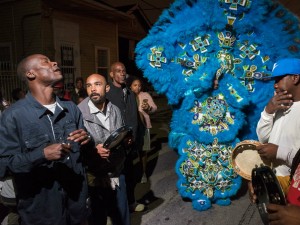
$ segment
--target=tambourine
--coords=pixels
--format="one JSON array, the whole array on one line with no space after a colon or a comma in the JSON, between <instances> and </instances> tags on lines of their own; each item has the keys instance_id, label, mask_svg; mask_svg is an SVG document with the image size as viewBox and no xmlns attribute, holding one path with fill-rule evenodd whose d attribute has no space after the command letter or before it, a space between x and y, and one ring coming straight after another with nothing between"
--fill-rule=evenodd
<instances>
[{"instance_id":1,"label":"tambourine","mask_svg":"<svg viewBox=\"0 0 300 225\"><path fill-rule=\"evenodd\" d=\"M251 180L251 177L252 171L256 166L261 165L266 165L270 166L271 164L270 162L264 161L261 158L256 149L256 147L260 145L260 142L253 140L246 140L237 144L235 148L233 149L232 154L232 162L233 168L237 174L248 180Z\"/></svg>"},{"instance_id":2,"label":"tambourine","mask_svg":"<svg viewBox=\"0 0 300 225\"><path fill-rule=\"evenodd\" d=\"M271 168L267 166L259 166L261 167L257 167L252 170L252 185L254 189L254 192L257 197L257 205L259 213L264 224L267 225L269 224L268 217L268 213L266 207L266 205L271 203L274 204L282 205L286 205L286 201L285 196L276 176Z\"/></svg>"},{"instance_id":3,"label":"tambourine","mask_svg":"<svg viewBox=\"0 0 300 225\"><path fill-rule=\"evenodd\" d=\"M132 129L130 127L126 126L122 126L116 130L107 138L103 144L103 147L111 150L112 149L120 144L127 135Z\"/></svg>"},{"instance_id":4,"label":"tambourine","mask_svg":"<svg viewBox=\"0 0 300 225\"><path fill-rule=\"evenodd\" d=\"M114 172L119 171L123 168L123 163L125 159L126 155L126 151L124 147L127 145L123 142L124 140L129 134L132 130L130 127L126 126L122 126L111 133L111 135L107 138L103 144L103 147L108 149L110 150L110 154L106 161L106 163L102 162L102 170L107 172L107 174L112 177Z\"/></svg>"}]
</instances>

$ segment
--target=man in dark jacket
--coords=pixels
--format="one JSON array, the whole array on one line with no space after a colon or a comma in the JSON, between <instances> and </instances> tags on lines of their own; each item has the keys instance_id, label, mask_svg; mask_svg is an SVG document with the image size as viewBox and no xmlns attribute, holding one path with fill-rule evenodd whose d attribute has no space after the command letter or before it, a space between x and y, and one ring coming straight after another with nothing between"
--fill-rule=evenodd
<instances>
[{"instance_id":1,"label":"man in dark jacket","mask_svg":"<svg viewBox=\"0 0 300 225\"><path fill-rule=\"evenodd\" d=\"M110 76L112 80L112 83L110 83L110 89L106 95L109 100L120 109L126 125L133 129L133 135L135 139L137 135L138 121L138 110L137 106L136 97L134 93L126 87L126 70L124 64L120 62L116 62L111 65L111 69ZM132 153L127 156L125 164L124 172L126 180L127 196L128 201L129 205L131 211L144 211L144 204L137 204L135 197L134 192L136 184L135 173L133 164L134 156Z\"/></svg>"},{"instance_id":2,"label":"man in dark jacket","mask_svg":"<svg viewBox=\"0 0 300 225\"><path fill-rule=\"evenodd\" d=\"M85 171L82 165L80 154L81 147L88 143L90 138L84 127L81 113L75 104L70 101L63 102L53 95L53 84L62 79L62 75L56 62L51 62L47 56L36 54L27 57L19 63L17 71L19 76L27 83L29 91L25 98L20 100L7 109L1 116L0 125L0 178L9 173L14 178L18 212L21 218L21 225L79 225L85 223L87 216L87 208L86 204L88 195Z\"/></svg>"}]
</instances>

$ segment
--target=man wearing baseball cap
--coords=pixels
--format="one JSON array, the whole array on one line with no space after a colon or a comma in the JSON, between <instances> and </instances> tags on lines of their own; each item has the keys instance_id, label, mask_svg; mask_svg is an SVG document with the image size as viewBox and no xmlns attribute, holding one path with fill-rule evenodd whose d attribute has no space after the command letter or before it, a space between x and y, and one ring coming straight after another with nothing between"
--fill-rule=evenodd
<instances>
[{"instance_id":1,"label":"man wearing baseball cap","mask_svg":"<svg viewBox=\"0 0 300 225\"><path fill-rule=\"evenodd\" d=\"M300 168L297 163L292 165L293 160L297 152L300 148L300 59L296 58L288 58L280 60L274 64L271 78L274 82L274 95L269 101L262 113L256 129L258 138L262 145L258 146L257 150L262 159L270 160L275 168L278 180L287 196L288 206L282 206L271 204L267 205L269 216L269 220L270 224L299 224L300 218ZM253 202L256 199L250 182L249 189L250 198ZM290 179L290 167L297 167L292 169L293 179ZM295 217L295 211L298 216Z\"/></svg>"},{"instance_id":2,"label":"man wearing baseball cap","mask_svg":"<svg viewBox=\"0 0 300 225\"><path fill-rule=\"evenodd\" d=\"M300 128L300 59L294 58L285 58L287 59L282 59L275 63L273 67L271 80L274 80L274 85L275 93L266 106L257 125L257 133L259 141L264 144L258 148L258 152L262 158L274 161L276 168L276 176L290 176L289 167L292 163L292 160L300 146L300 137L299 139Z\"/></svg>"}]
</instances>

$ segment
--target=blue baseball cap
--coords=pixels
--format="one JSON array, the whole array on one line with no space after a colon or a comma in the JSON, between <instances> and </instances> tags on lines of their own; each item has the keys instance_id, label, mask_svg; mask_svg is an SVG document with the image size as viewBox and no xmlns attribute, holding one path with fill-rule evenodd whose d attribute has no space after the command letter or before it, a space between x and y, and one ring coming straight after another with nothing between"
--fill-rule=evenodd
<instances>
[{"instance_id":1,"label":"blue baseball cap","mask_svg":"<svg viewBox=\"0 0 300 225\"><path fill-rule=\"evenodd\" d=\"M286 58L278 61L273 65L272 74L271 78L280 76L291 75L300 75L300 59L296 58Z\"/></svg>"}]
</instances>

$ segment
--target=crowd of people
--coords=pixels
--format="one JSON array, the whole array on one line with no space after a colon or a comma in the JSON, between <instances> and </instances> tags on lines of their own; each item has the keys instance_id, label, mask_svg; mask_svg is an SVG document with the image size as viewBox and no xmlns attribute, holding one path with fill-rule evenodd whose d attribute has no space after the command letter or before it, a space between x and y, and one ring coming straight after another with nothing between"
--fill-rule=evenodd
<instances>
[{"instance_id":1,"label":"crowd of people","mask_svg":"<svg viewBox=\"0 0 300 225\"><path fill-rule=\"evenodd\" d=\"M65 91L62 74L56 62L52 62L46 55L34 54L25 58L18 64L17 73L21 80L26 83L28 89L27 93L18 87L13 91L12 96L14 103L10 104L1 93L0 138L0 170L1 188L0 203L7 208L8 225L43 225L47 224L56 225L105 225L109 222L114 225L131 225L130 213L144 211L145 205L137 201L134 193L137 182L135 169L133 161L138 154L145 158L143 149L150 150L150 130L151 126L149 114L154 113L157 107L150 95L145 92L141 92L141 79L138 90L128 85L125 64L118 62L112 64L110 74L111 82L104 76L100 74L90 74L85 80L80 77L76 78L74 91ZM127 127L128 133L122 142L111 148L103 145L113 132L123 127ZM146 174L146 166L141 164L142 174ZM148 181L143 178L143 183Z\"/></svg>"},{"instance_id":2,"label":"crowd of people","mask_svg":"<svg viewBox=\"0 0 300 225\"><path fill-rule=\"evenodd\" d=\"M76 79L76 87L72 93L64 93L63 76L56 62L52 62L47 56L36 54L24 58L18 65L17 72L20 78L28 86L28 93L18 87L11 93L14 103L10 104L0 92L0 171L1 183L0 202L7 208L8 224L41 225L49 224L54 225L106 225L108 220L114 225L130 225L130 212L144 211L145 206L135 199L136 173L133 161L138 154L140 160L142 177L140 183L147 183L147 153L151 150L150 142L151 116L158 108L150 94L143 91L143 81L137 77L127 77L125 65L120 62L112 63L110 70L110 81L102 74L90 74L85 80L80 77ZM279 224L300 225L300 138L298 138L300 127L300 104L300 59L289 58L280 60L274 64L271 81L274 81L274 95L264 109L257 125L257 134L261 145L256 148L260 157L272 161L276 171L276 175L288 201L287 205L267 204L269 224ZM125 139L112 148L103 145L113 132L124 127L129 130ZM251 182L249 182L249 194L252 202L257 202L257 197Z\"/></svg>"}]
</instances>

